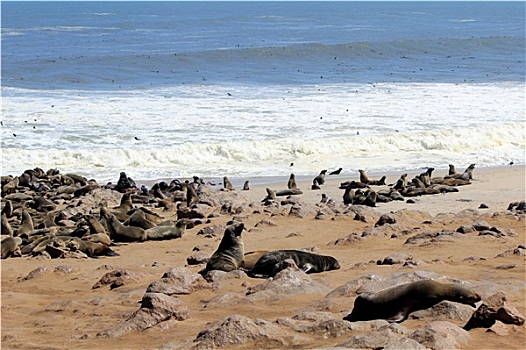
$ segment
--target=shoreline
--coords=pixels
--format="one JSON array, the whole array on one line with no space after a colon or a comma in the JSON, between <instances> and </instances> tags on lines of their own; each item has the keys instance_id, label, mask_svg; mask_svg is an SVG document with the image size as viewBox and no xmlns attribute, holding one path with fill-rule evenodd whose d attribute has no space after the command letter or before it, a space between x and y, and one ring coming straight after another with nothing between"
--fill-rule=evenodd
<instances>
[{"instance_id":1,"label":"shoreline","mask_svg":"<svg viewBox=\"0 0 526 350\"><path fill-rule=\"evenodd\" d=\"M413 197L415 204L409 204L404 201L395 201L387 203L378 203L375 209L383 214L405 208L425 211L434 216L444 212L456 212L467 209L478 209L482 203L489 207L482 210L491 211L507 210L509 203L526 199L526 165L521 165L508 166L476 167L473 173L474 179L470 185L458 186L459 192ZM341 182L360 179L357 171L356 174L343 173L335 176L326 176L326 183L318 190L311 190L312 180L317 174L310 176L296 176L297 185L304 193L299 198L310 205L320 202L322 192L337 202L341 202L344 191L338 188ZM254 202L260 202L266 195L266 187L276 190L286 189L289 176L266 176L249 178L233 177L229 179L237 192ZM407 173L408 181L426 169L416 169L407 172L397 171L373 173L367 173L371 179L378 179L382 176L386 176L386 186L370 186L375 190L388 188L390 184L394 184L402 174ZM138 186L144 185L150 186L159 181L172 181L168 179L159 179L157 180L142 180L136 181ZM222 178L202 179L206 182L216 183L214 188L218 189L222 188ZM440 168L433 171L433 176L445 176L449 169ZM246 191L240 190L247 178L250 182L250 190ZM459 168L456 172L463 172L464 168Z\"/></svg>"}]
</instances>

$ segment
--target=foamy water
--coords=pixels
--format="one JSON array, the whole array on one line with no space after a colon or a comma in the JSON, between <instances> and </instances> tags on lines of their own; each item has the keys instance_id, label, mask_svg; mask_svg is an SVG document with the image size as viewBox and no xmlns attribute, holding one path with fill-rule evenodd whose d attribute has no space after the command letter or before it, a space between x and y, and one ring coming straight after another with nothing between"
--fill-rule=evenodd
<instances>
[{"instance_id":1,"label":"foamy water","mask_svg":"<svg viewBox=\"0 0 526 350\"><path fill-rule=\"evenodd\" d=\"M360 168L373 172L413 169L428 166L466 165L473 162L480 166L502 165L511 162L524 163L525 136L524 123L524 85L520 83L501 83L497 84L382 84L252 87L201 86L164 88L152 91L104 92L63 91L43 92L11 88L3 89L2 174L16 174L35 166L78 172L102 181L114 181L121 170L135 178L142 179L200 176L205 177L228 175L238 177L288 175L291 171L290 163L294 163L294 172L298 175L314 174L323 168L342 167L351 174Z\"/></svg>"}]
</instances>

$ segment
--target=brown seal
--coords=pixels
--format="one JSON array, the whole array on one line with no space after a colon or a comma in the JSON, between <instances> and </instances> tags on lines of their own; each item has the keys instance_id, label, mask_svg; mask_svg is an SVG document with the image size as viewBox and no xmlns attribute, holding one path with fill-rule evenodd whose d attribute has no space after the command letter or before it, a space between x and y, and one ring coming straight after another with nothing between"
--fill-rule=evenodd
<instances>
[{"instance_id":1,"label":"brown seal","mask_svg":"<svg viewBox=\"0 0 526 350\"><path fill-rule=\"evenodd\" d=\"M250 189L249 182L249 180L246 180L244 183L243 187L242 189L246 191Z\"/></svg>"},{"instance_id":2,"label":"brown seal","mask_svg":"<svg viewBox=\"0 0 526 350\"><path fill-rule=\"evenodd\" d=\"M173 239L182 237L183 234L186 229L188 223L187 219L184 218L177 221L176 225L164 226L157 226L150 228L146 230L147 240L162 240Z\"/></svg>"},{"instance_id":3,"label":"brown seal","mask_svg":"<svg viewBox=\"0 0 526 350\"><path fill-rule=\"evenodd\" d=\"M81 239L75 237L67 242L66 246L73 251L77 250L81 251L90 257L103 256L119 256L119 254L111 249L109 246L99 242L88 241Z\"/></svg>"},{"instance_id":4,"label":"brown seal","mask_svg":"<svg viewBox=\"0 0 526 350\"><path fill-rule=\"evenodd\" d=\"M254 251L245 253L241 267L245 269L245 270L249 270L253 268L253 267L260 258L265 254L269 252L268 250L257 250L259 251Z\"/></svg>"},{"instance_id":5,"label":"brown seal","mask_svg":"<svg viewBox=\"0 0 526 350\"><path fill-rule=\"evenodd\" d=\"M234 223L227 226L222 239L217 249L210 258L206 266L205 271L206 272L213 270L220 270L228 272L238 269L241 265L244 257L244 244L241 235L244 228L244 223Z\"/></svg>"},{"instance_id":6,"label":"brown seal","mask_svg":"<svg viewBox=\"0 0 526 350\"><path fill-rule=\"evenodd\" d=\"M295 174L291 173L287 184L287 188L290 189L297 189L297 184L295 180Z\"/></svg>"},{"instance_id":7,"label":"brown seal","mask_svg":"<svg viewBox=\"0 0 526 350\"><path fill-rule=\"evenodd\" d=\"M335 270L341 268L338 262L334 257L315 254L309 252L298 250L275 250L265 254L259 259L251 270L247 274L252 277L265 278L274 276L277 272L275 268L276 265L287 259L292 259L300 269L307 273L317 273L325 271Z\"/></svg>"},{"instance_id":8,"label":"brown seal","mask_svg":"<svg viewBox=\"0 0 526 350\"><path fill-rule=\"evenodd\" d=\"M20 248L19 247L22 243L22 239L19 237L7 237L1 240L1 259L5 259L11 256L21 256Z\"/></svg>"},{"instance_id":9,"label":"brown seal","mask_svg":"<svg viewBox=\"0 0 526 350\"><path fill-rule=\"evenodd\" d=\"M13 236L13 230L7 218L7 214L3 213L1 215L1 225L0 232L3 234L1 235Z\"/></svg>"},{"instance_id":10,"label":"brown seal","mask_svg":"<svg viewBox=\"0 0 526 350\"><path fill-rule=\"evenodd\" d=\"M360 178L360 182L361 182L367 185L376 185L380 186L381 185L385 185L386 176L382 176L379 180L373 180L368 177L364 170L360 169L359 168Z\"/></svg>"},{"instance_id":11,"label":"brown seal","mask_svg":"<svg viewBox=\"0 0 526 350\"><path fill-rule=\"evenodd\" d=\"M126 226L121 223L116 217L113 213L109 212L105 207L101 207L101 214L105 219L107 223L109 234L112 239L116 241L132 242L133 241L144 241L147 239L147 235L144 229L139 227L131 226Z\"/></svg>"},{"instance_id":12,"label":"brown seal","mask_svg":"<svg viewBox=\"0 0 526 350\"><path fill-rule=\"evenodd\" d=\"M223 182L224 190L230 191L234 190L234 188L233 186L227 177L228 176L224 176L223 178Z\"/></svg>"},{"instance_id":13,"label":"brown seal","mask_svg":"<svg viewBox=\"0 0 526 350\"><path fill-rule=\"evenodd\" d=\"M408 315L415 311L426 309L444 300L466 304L475 307L475 303L481 300L481 296L471 289L458 284L447 284L438 282L431 280L424 280L400 285L375 293L360 294L355 300L352 312L343 319L353 322L354 321L364 321L378 319L385 319L390 322L401 322L407 319Z\"/></svg>"},{"instance_id":14,"label":"brown seal","mask_svg":"<svg viewBox=\"0 0 526 350\"><path fill-rule=\"evenodd\" d=\"M34 227L32 218L28 211L24 209L22 212L22 217L20 225L18 228L17 233L18 236L25 234L28 234L34 230Z\"/></svg>"},{"instance_id":15,"label":"brown seal","mask_svg":"<svg viewBox=\"0 0 526 350\"><path fill-rule=\"evenodd\" d=\"M135 210L126 221L122 223L127 226L131 226L140 227L146 230L157 226L155 223L147 219L144 211L140 210Z\"/></svg>"}]
</instances>

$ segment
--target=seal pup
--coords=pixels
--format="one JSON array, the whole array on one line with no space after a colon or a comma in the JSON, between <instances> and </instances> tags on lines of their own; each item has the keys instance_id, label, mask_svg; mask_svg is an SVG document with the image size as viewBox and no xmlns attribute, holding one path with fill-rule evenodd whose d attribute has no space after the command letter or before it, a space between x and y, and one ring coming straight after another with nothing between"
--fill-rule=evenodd
<instances>
[{"instance_id":1,"label":"seal pup","mask_svg":"<svg viewBox=\"0 0 526 350\"><path fill-rule=\"evenodd\" d=\"M291 173L287 184L287 188L290 189L297 189L297 184L295 180L295 174Z\"/></svg>"},{"instance_id":2,"label":"seal pup","mask_svg":"<svg viewBox=\"0 0 526 350\"><path fill-rule=\"evenodd\" d=\"M19 246L22 244L22 238L20 237L6 237L0 242L1 248L1 259L5 259L11 256L22 256Z\"/></svg>"},{"instance_id":3,"label":"seal pup","mask_svg":"<svg viewBox=\"0 0 526 350\"><path fill-rule=\"evenodd\" d=\"M227 176L224 176L223 179L223 186L224 190L231 191L235 190L234 189L233 185L232 185Z\"/></svg>"},{"instance_id":4,"label":"seal pup","mask_svg":"<svg viewBox=\"0 0 526 350\"><path fill-rule=\"evenodd\" d=\"M221 270L227 272L238 269L242 264L244 256L244 244L241 235L244 228L244 223L234 223L227 226L222 239L216 251L212 255L207 263L204 271L201 271L203 274L212 270Z\"/></svg>"},{"instance_id":5,"label":"seal pup","mask_svg":"<svg viewBox=\"0 0 526 350\"><path fill-rule=\"evenodd\" d=\"M276 250L264 254L256 263L251 270L246 273L251 277L265 278L274 276L277 272L275 266L286 259L292 259L300 269L306 273L316 273L333 270L340 269L340 266L338 262L334 257L315 254L299 250Z\"/></svg>"},{"instance_id":6,"label":"seal pup","mask_svg":"<svg viewBox=\"0 0 526 350\"><path fill-rule=\"evenodd\" d=\"M475 303L481 300L481 296L471 289L459 284L446 284L430 280L419 281L395 286L376 293L368 293L359 295L355 300L352 312L343 319L352 322L379 319L385 319L389 322L401 322L407 319L408 315L415 311L426 309L444 300L466 304L475 307Z\"/></svg>"}]
</instances>

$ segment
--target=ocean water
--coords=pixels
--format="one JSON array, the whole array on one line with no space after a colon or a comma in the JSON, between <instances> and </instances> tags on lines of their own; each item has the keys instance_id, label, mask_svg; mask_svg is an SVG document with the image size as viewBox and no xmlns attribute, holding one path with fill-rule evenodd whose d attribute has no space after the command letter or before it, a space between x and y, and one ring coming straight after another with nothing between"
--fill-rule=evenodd
<instances>
[{"instance_id":1,"label":"ocean water","mask_svg":"<svg viewBox=\"0 0 526 350\"><path fill-rule=\"evenodd\" d=\"M2 2L2 140L2 175L17 174L36 166L83 174L101 182L116 181L121 170L135 179L146 179L227 176L241 178L316 174L322 169L344 168L343 173L355 176L360 168L372 173L454 165L461 169L473 162L482 167L525 162L525 2L231 2Z\"/></svg>"}]
</instances>

